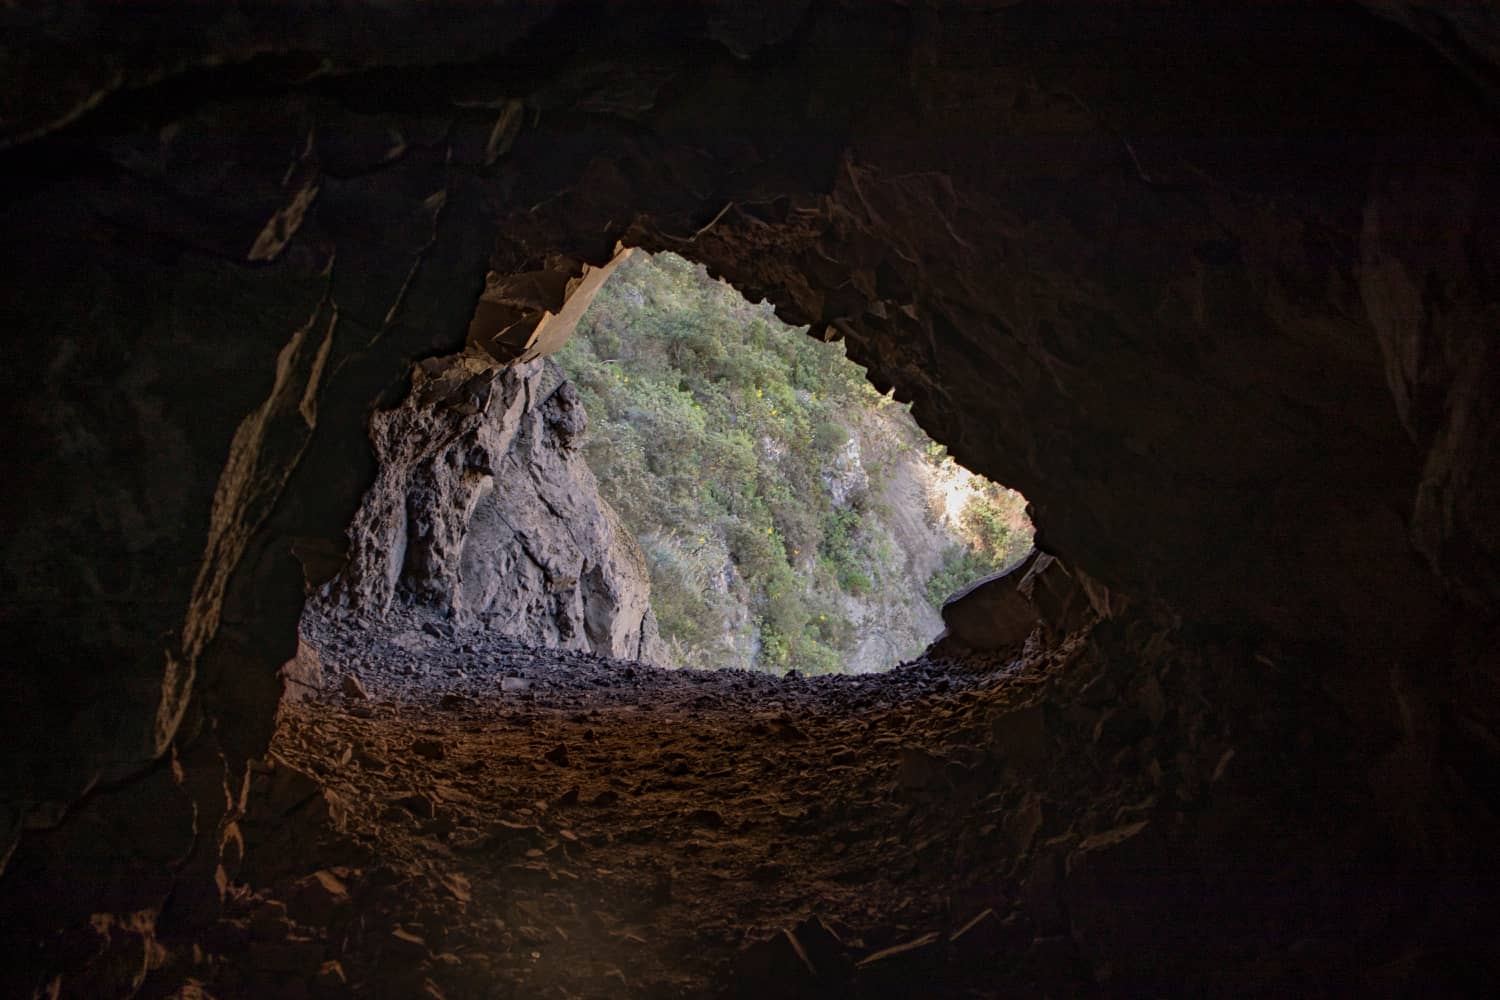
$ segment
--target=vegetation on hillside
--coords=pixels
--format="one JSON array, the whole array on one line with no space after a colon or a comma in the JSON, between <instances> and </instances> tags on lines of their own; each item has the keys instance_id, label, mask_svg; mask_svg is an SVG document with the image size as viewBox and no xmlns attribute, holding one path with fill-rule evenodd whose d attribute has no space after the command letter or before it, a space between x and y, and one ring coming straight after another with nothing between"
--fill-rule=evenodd
<instances>
[{"instance_id":1,"label":"vegetation on hillside","mask_svg":"<svg viewBox=\"0 0 1500 1000\"><path fill-rule=\"evenodd\" d=\"M880 530L882 461L861 464L858 436L862 415L903 409L874 390L838 344L825 344L779 322L767 304L754 304L676 255L635 253L618 268L558 358L579 388L591 424L584 451L605 496L636 534L650 565L653 607L676 662L695 666L750 665L777 672L839 672L857 636L848 610L904 572L887 531ZM950 592L1016 557L1031 545L1018 495L963 473L968 498L952 525L953 542L930 579L916 582L936 605ZM950 462L935 445L923 459L936 469ZM890 413L919 433L907 413ZM928 520L943 519L935 506Z\"/></svg>"}]
</instances>

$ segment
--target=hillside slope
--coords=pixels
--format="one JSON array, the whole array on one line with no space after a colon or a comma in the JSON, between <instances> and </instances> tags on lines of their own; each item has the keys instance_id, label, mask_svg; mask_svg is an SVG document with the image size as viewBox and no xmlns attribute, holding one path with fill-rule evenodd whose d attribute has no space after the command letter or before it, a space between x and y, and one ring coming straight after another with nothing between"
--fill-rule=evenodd
<instances>
[{"instance_id":1,"label":"hillside slope","mask_svg":"<svg viewBox=\"0 0 1500 1000\"><path fill-rule=\"evenodd\" d=\"M652 603L675 664L815 673L879 671L914 656L942 629L935 608L950 591L1021 556L1031 544L1023 497L962 470L926 439L904 407L877 393L837 344L823 344L778 321L769 305L748 303L733 289L675 255L635 253L619 267L557 359L577 385L592 428L584 448L604 495L638 539L651 569Z\"/></svg>"}]
</instances>

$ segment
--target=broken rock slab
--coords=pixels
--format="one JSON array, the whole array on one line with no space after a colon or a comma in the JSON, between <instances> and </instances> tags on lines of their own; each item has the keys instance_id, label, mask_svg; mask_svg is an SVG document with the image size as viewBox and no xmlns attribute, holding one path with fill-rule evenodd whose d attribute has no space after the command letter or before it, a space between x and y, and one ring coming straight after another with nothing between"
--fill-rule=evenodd
<instances>
[{"instance_id":1,"label":"broken rock slab","mask_svg":"<svg viewBox=\"0 0 1500 1000\"><path fill-rule=\"evenodd\" d=\"M941 610L946 629L929 650L929 656L951 656L963 653L1009 652L1021 647L1040 624L1059 635L1069 634L1100 618L1109 618L1124 604L1120 598L1082 573L1069 569L1049 554L1034 550L1028 557L1006 571L986 577L950 597Z\"/></svg>"},{"instance_id":2,"label":"broken rock slab","mask_svg":"<svg viewBox=\"0 0 1500 1000\"><path fill-rule=\"evenodd\" d=\"M1034 607L1041 620L1056 634L1065 635L1085 626L1098 614L1109 615L1109 591L1090 581L1086 587L1082 574L1071 571L1053 556L1038 552L1029 559L1026 571L1015 587L1018 595ZM1096 599L1103 602L1103 612L1095 603Z\"/></svg>"},{"instance_id":3,"label":"broken rock slab","mask_svg":"<svg viewBox=\"0 0 1500 1000\"><path fill-rule=\"evenodd\" d=\"M855 967L857 980L861 994L878 997L902 997L924 995L942 977L944 962L943 936L937 932L930 932L914 939L885 948L860 959Z\"/></svg>"},{"instance_id":4,"label":"broken rock slab","mask_svg":"<svg viewBox=\"0 0 1500 1000\"><path fill-rule=\"evenodd\" d=\"M964 651L991 652L1014 649L1022 645L1040 621L1040 613L1027 594L1021 592L1020 585L1040 557L1040 553L1034 553L1009 570L986 577L955 594L946 601L941 610L945 631L932 646L929 655L942 656Z\"/></svg>"},{"instance_id":5,"label":"broken rock slab","mask_svg":"<svg viewBox=\"0 0 1500 1000\"><path fill-rule=\"evenodd\" d=\"M285 700L298 701L313 697L322 691L324 679L321 661L316 651L299 637L296 654L281 667L279 674L283 682L283 696Z\"/></svg>"}]
</instances>

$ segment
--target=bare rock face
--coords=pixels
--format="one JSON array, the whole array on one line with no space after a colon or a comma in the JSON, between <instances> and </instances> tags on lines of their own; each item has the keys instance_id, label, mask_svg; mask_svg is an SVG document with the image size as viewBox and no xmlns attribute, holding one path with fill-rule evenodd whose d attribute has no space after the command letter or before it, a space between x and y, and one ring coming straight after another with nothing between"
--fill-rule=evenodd
<instances>
[{"instance_id":1,"label":"bare rock face","mask_svg":"<svg viewBox=\"0 0 1500 1000\"><path fill-rule=\"evenodd\" d=\"M642 551L603 498L579 448L588 422L574 388L552 361L536 361L506 369L497 376L475 372L471 358L428 362L414 370L412 392L400 407L373 415L371 432L380 470L351 527L350 565L327 589L332 602L363 613L381 614L397 602L420 605L465 622L478 621L513 637L543 646L591 651L606 656L660 662L665 655L649 600L649 575Z\"/></svg>"},{"instance_id":2,"label":"bare rock face","mask_svg":"<svg viewBox=\"0 0 1500 1000\"><path fill-rule=\"evenodd\" d=\"M587 650L613 657L664 663L665 652L649 602L649 574L642 550L601 494L580 450L587 419L574 388L551 362L545 363L531 391L533 400L488 494L478 501L460 557L458 608L463 614L476 616L502 632L543 645Z\"/></svg>"}]
</instances>

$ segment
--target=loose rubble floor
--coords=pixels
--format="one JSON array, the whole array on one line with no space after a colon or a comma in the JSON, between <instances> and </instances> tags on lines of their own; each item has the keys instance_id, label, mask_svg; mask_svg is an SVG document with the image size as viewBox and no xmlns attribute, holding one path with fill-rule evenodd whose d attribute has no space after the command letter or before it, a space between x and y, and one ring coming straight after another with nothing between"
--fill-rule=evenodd
<instances>
[{"instance_id":1,"label":"loose rubble floor","mask_svg":"<svg viewBox=\"0 0 1500 1000\"><path fill-rule=\"evenodd\" d=\"M870 996L994 996L1027 982L1067 996L1080 990L1065 943L1056 955L1028 929L1013 900L1015 842L1038 832L1006 785L994 744L994 720L1039 683L1036 663L917 661L882 675L779 678L740 671L665 670L578 653L530 649L497 635L397 612L383 623L308 613L302 636L322 661L322 686L284 705L269 760L256 774L243 827L249 850L203 986L213 996L527 997ZM1019 959L1003 971L994 963L1010 938Z\"/></svg>"}]
</instances>

